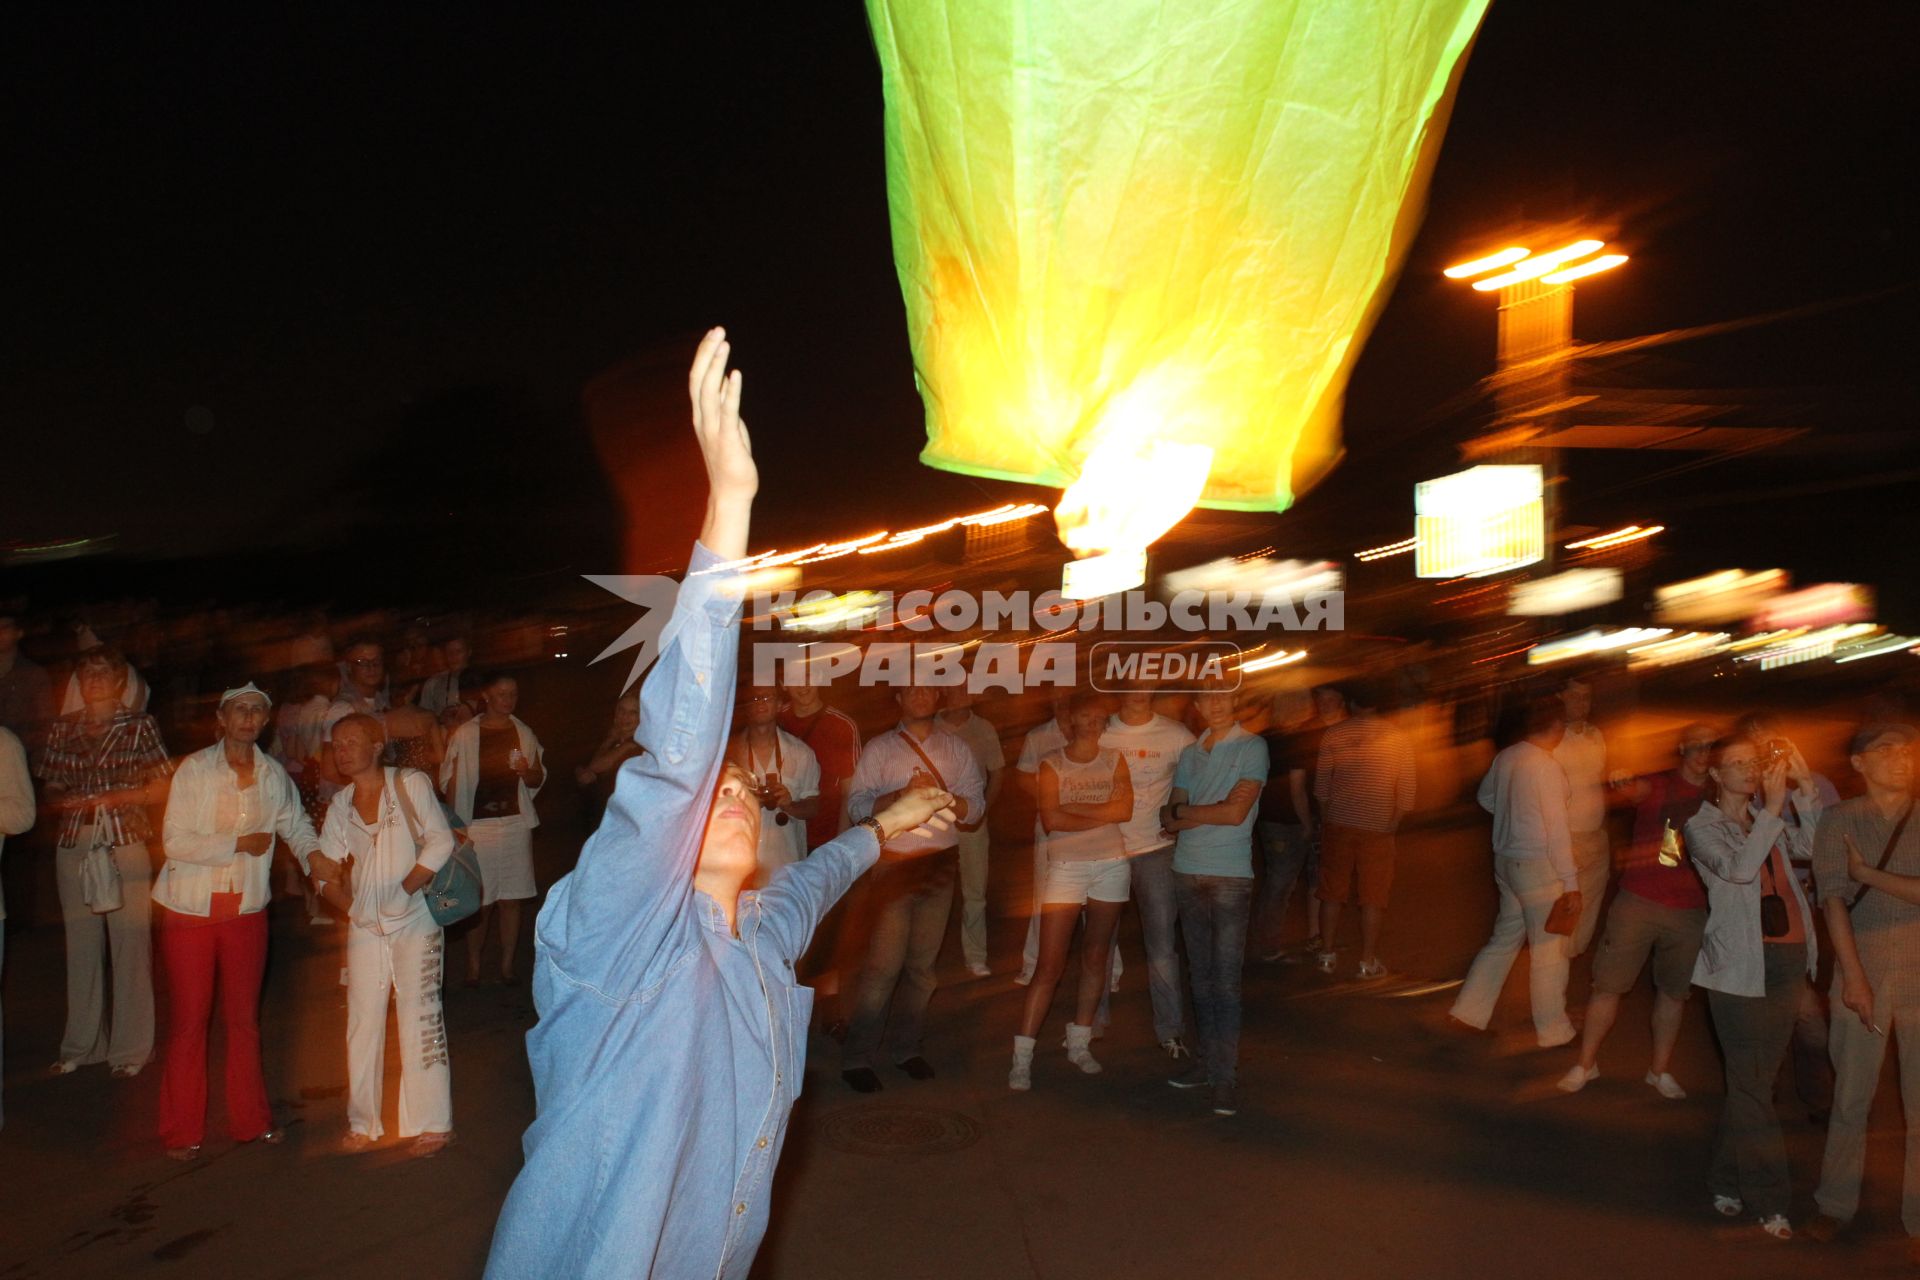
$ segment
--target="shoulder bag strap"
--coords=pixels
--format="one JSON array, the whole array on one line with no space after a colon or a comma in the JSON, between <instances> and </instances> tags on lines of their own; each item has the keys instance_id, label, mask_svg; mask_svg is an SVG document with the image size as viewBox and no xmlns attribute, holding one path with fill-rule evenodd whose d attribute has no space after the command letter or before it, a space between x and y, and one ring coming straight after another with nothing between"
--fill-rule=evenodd
<instances>
[{"instance_id":1,"label":"shoulder bag strap","mask_svg":"<svg viewBox=\"0 0 1920 1280\"><path fill-rule=\"evenodd\" d=\"M1899 840L1913 813L1914 802L1911 798L1908 805L1891 833L1875 866L1876 871L1884 871ZM1871 886L1864 886L1847 904L1847 910L1851 913L1864 897L1871 892Z\"/></svg>"},{"instance_id":2,"label":"shoulder bag strap","mask_svg":"<svg viewBox=\"0 0 1920 1280\"><path fill-rule=\"evenodd\" d=\"M949 789L939 769L923 749L905 729L900 729L899 734L926 766L943 792Z\"/></svg>"},{"instance_id":3,"label":"shoulder bag strap","mask_svg":"<svg viewBox=\"0 0 1920 1280\"><path fill-rule=\"evenodd\" d=\"M420 830L417 816L402 781L405 771L389 766L386 770L388 785L402 811L417 854L420 843Z\"/></svg>"}]
</instances>

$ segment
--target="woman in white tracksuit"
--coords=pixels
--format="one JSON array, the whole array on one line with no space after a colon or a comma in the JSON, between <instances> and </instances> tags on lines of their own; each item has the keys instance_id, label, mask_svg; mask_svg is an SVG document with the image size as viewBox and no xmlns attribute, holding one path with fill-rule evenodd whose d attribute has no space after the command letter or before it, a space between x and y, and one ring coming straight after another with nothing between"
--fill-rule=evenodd
<instances>
[{"instance_id":1,"label":"woman in white tracksuit","mask_svg":"<svg viewBox=\"0 0 1920 1280\"><path fill-rule=\"evenodd\" d=\"M347 914L352 925L347 938L348 998L349 1150L364 1149L383 1134L381 1112L388 992L395 994L401 1043L398 1121L401 1136L414 1138L414 1155L431 1156L452 1140L448 1045L442 1007L444 932L433 918L422 890L450 857L455 843L429 778L417 771L388 769L379 764L382 734L376 718L355 714L337 723L332 741L336 763L352 782L331 801L312 866L323 893ZM343 894L341 867L351 858Z\"/></svg>"}]
</instances>

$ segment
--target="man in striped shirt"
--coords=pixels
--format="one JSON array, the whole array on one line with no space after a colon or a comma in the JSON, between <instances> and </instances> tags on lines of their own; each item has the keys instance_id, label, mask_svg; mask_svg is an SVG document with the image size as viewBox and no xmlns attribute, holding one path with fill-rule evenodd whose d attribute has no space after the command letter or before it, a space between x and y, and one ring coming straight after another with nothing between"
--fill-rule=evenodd
<instances>
[{"instance_id":1,"label":"man in striped shirt","mask_svg":"<svg viewBox=\"0 0 1920 1280\"><path fill-rule=\"evenodd\" d=\"M1325 949L1316 956L1320 972L1332 973L1337 959L1335 948L1341 910L1352 901L1359 905L1363 951L1356 977L1375 979L1386 972L1377 955L1381 925L1392 882L1395 851L1394 834L1402 817L1413 808L1415 789L1414 760L1410 740L1377 712L1378 697L1363 686L1347 693L1352 715L1327 729L1322 738L1314 791L1322 812L1322 852L1318 895L1323 904L1321 923Z\"/></svg>"}]
</instances>

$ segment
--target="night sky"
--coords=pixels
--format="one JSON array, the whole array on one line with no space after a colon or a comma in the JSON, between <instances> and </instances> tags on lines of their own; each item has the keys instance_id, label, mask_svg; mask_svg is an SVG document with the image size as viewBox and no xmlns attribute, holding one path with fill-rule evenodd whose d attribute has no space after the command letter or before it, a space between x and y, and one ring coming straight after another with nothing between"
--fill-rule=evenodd
<instances>
[{"instance_id":1,"label":"night sky","mask_svg":"<svg viewBox=\"0 0 1920 1280\"><path fill-rule=\"evenodd\" d=\"M52 6L12 10L4 64L9 94L3 539L117 534L122 553L180 559L248 549L369 550L404 528L409 541L463 538L511 570L611 571L619 518L580 423L580 388L607 366L725 322L733 332L766 483L758 542L839 535L1005 500L1018 490L921 469L922 429L887 230L878 70L859 5L697 5L665 18L640 5L494 13L255 9L190 18ZM1266 534L1289 552L1335 554L1411 532L1410 482L1454 466L1454 443L1483 420L1495 325L1490 299L1437 278L1439 267L1532 227L1604 225L1634 261L1580 291L1576 334L1593 342L1787 312L1787 318L1583 366L1582 386L1718 391L1736 422L1809 428L1794 449L1668 474L1694 454L1589 454L1570 459L1566 518L1585 524L1666 522L1675 568L1784 563L1802 577L1880 578L1891 619L1920 623L1909 507L1920 451L1912 439L1914 304L1909 179L1916 7L1884 0L1831 4L1507 3L1495 3L1468 64L1422 232L1351 385L1344 467Z\"/></svg>"}]
</instances>

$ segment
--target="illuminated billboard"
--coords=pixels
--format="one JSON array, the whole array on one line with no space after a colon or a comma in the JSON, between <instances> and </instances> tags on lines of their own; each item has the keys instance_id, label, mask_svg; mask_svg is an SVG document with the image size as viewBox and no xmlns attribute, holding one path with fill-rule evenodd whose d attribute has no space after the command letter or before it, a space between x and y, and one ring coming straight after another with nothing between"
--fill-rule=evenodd
<instances>
[{"instance_id":1,"label":"illuminated billboard","mask_svg":"<svg viewBox=\"0 0 1920 1280\"><path fill-rule=\"evenodd\" d=\"M1416 576L1424 578L1478 577L1508 571L1538 562L1545 556L1543 469L1537 465L1483 465L1415 485Z\"/></svg>"}]
</instances>

